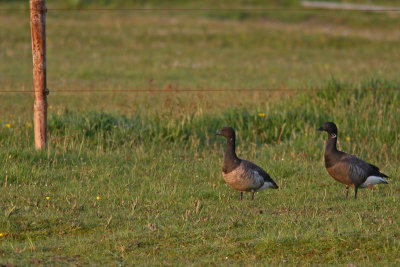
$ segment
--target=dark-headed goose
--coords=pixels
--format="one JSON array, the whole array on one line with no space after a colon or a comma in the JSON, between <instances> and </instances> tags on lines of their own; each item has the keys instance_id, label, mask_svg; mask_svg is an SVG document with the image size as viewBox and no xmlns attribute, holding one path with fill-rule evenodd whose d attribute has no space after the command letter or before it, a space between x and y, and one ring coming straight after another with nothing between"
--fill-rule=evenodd
<instances>
[{"instance_id":1,"label":"dark-headed goose","mask_svg":"<svg viewBox=\"0 0 400 267\"><path fill-rule=\"evenodd\" d=\"M336 180L346 185L346 199L348 196L348 187L354 185L355 187L355 198L357 198L357 192L358 188L372 187L374 185L382 183L388 184L388 181L383 178L389 177L388 176L380 172L379 168L360 159L354 156L337 150L336 144L337 142L337 126L332 122L327 122L317 130L322 131L326 131L328 134L328 138L324 155L325 161L325 166L329 174Z\"/></svg>"},{"instance_id":2,"label":"dark-headed goose","mask_svg":"<svg viewBox=\"0 0 400 267\"><path fill-rule=\"evenodd\" d=\"M230 127L224 127L215 134L223 136L227 139L227 145L224 160L224 164L222 170L224 179L229 186L240 192L240 201L243 197L243 192L252 192L252 201L254 198L254 193L267 188L271 188L278 189L277 185L265 171L260 167L251 162L238 158L235 152L235 131Z\"/></svg>"}]
</instances>

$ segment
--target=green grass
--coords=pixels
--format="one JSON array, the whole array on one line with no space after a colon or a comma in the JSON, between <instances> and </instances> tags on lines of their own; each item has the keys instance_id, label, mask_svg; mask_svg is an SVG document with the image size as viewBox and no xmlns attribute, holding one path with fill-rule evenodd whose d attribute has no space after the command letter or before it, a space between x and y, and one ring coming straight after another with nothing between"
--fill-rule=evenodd
<instances>
[{"instance_id":1,"label":"green grass","mask_svg":"<svg viewBox=\"0 0 400 267\"><path fill-rule=\"evenodd\" d=\"M48 12L47 23L49 108L47 149L41 152L34 151L32 122L33 98L31 94L0 93L0 260L0 264L21 265L37 264L56 265L221 265L314 265L318 264L397 265L400 261L398 193L400 170L400 102L398 17L392 14L330 13L250 15L243 18L231 13L220 15L205 13L187 14L114 12L108 13ZM322 157L326 135L315 130L325 121L335 121L339 128L339 147L378 166L390 177L389 184L359 191L359 199L345 199L344 186L335 182L325 171ZM31 90L32 79L29 22L25 13L13 12L0 15L0 90ZM224 140L214 136L215 131L226 125L235 127L238 138L238 155L264 167L280 186L280 190L267 190L256 194L254 202L248 195L240 202L238 194L226 185L221 174ZM137 89L142 88L180 89L243 88L307 89L306 91L153 93L57 93L56 90Z\"/></svg>"}]
</instances>

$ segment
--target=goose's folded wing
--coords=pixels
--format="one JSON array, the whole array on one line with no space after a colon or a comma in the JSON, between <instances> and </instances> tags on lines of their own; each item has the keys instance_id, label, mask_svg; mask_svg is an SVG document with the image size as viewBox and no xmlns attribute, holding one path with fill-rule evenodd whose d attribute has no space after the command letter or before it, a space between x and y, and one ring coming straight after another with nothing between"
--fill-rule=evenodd
<instances>
[{"instance_id":1,"label":"goose's folded wing","mask_svg":"<svg viewBox=\"0 0 400 267\"><path fill-rule=\"evenodd\" d=\"M267 172L262 169L262 168L255 164L251 162L244 160L243 161L242 160L243 164L245 164L246 167L250 168L255 171L259 173L264 179L264 182L268 182L273 184L277 189L278 187L277 185Z\"/></svg>"},{"instance_id":2,"label":"goose's folded wing","mask_svg":"<svg viewBox=\"0 0 400 267\"><path fill-rule=\"evenodd\" d=\"M343 159L342 161L349 165L349 176L350 178L356 185L364 183L369 176L373 176L374 175L379 176L383 176L385 175L379 172L379 168L364 161L354 156L350 156Z\"/></svg>"},{"instance_id":3,"label":"goose's folded wing","mask_svg":"<svg viewBox=\"0 0 400 267\"><path fill-rule=\"evenodd\" d=\"M386 178L387 178L389 177L385 174L379 171L381 170L376 166L372 164L367 163L373 168L374 172L375 170L375 175L380 176Z\"/></svg>"}]
</instances>

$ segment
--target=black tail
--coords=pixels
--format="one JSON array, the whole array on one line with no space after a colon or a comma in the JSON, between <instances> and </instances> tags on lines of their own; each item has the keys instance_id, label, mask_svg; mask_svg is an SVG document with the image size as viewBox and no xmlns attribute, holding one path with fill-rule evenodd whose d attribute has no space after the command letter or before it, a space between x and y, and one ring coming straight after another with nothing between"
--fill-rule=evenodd
<instances>
[{"instance_id":1,"label":"black tail","mask_svg":"<svg viewBox=\"0 0 400 267\"><path fill-rule=\"evenodd\" d=\"M277 189L280 187L272 180L272 177L270 182L273 184L273 187L270 188Z\"/></svg>"},{"instance_id":2,"label":"black tail","mask_svg":"<svg viewBox=\"0 0 400 267\"><path fill-rule=\"evenodd\" d=\"M377 176L380 176L385 178L389 178L387 175L382 173L378 167L372 164L369 164L374 170L375 171Z\"/></svg>"},{"instance_id":3,"label":"black tail","mask_svg":"<svg viewBox=\"0 0 400 267\"><path fill-rule=\"evenodd\" d=\"M388 178L390 177L388 176L387 175L380 172L379 173L383 176L381 177Z\"/></svg>"}]
</instances>

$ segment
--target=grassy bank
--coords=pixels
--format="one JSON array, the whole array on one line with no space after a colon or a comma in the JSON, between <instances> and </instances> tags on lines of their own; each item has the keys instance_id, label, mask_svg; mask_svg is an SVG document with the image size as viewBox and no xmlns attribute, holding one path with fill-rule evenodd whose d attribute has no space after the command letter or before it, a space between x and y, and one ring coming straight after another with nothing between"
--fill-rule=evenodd
<instances>
[{"instance_id":1,"label":"grassy bank","mask_svg":"<svg viewBox=\"0 0 400 267\"><path fill-rule=\"evenodd\" d=\"M397 264L400 259L398 195L399 191L400 87L398 76L399 43L398 16L391 14L338 13L292 14L257 14L239 18L231 14L216 15L211 13L192 14L115 12L91 13L48 11L48 85L49 89L48 148L41 152L34 151L32 122L33 98L31 93L0 93L0 264L122 265L251 265L263 263L269 265L354 264L358 265ZM326 135L315 130L325 121L335 121L339 128L339 147L378 166L390 177L390 185L360 191L358 200L345 199L344 186L335 182L325 171L322 158ZM32 90L32 80L29 21L23 11L0 15L0 90ZM220 174L225 140L214 136L215 131L228 124L237 130L239 155L264 167L278 183L281 189L259 192L253 200L239 201L238 193L227 187ZM196 92L99 93L95 90L131 90L135 89L201 89ZM268 88L275 91L256 92L245 89ZM227 89L222 92L209 92L208 89ZM61 90L95 91L82 93Z\"/></svg>"},{"instance_id":2,"label":"grassy bank","mask_svg":"<svg viewBox=\"0 0 400 267\"><path fill-rule=\"evenodd\" d=\"M392 90L371 90L365 88L359 91L332 91L301 93L274 103L248 108L227 109L222 115L191 114L182 119L158 119L140 115L132 117L95 112L51 114L49 120L49 148L41 154L33 150L31 126L20 124L1 128L2 181L0 202L3 208L0 224L2 235L0 249L6 263L25 264L31 262L85 264L123 263L174 264L202 263L207 264L299 263L364 264L375 262L387 263L396 261L399 254L397 196L399 189L399 124L398 111L399 92ZM330 179L323 166L322 158L325 135L315 131L318 125L329 119L338 122L340 147L344 150L358 155L381 167L391 178L390 185L362 191L358 201L344 199L344 187ZM238 155L252 160L265 167L278 182L280 191L265 191L256 195L255 201L239 201L237 193L228 188L222 179L220 171L224 146L223 141L214 137L213 132L223 125L232 125L237 129L239 141ZM335 112L339 110L352 110L351 115Z\"/></svg>"}]
</instances>

